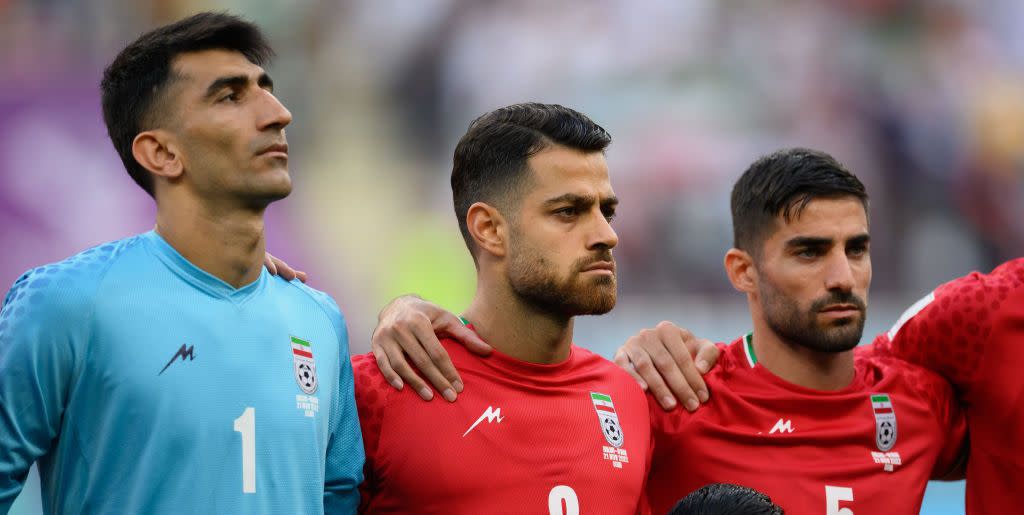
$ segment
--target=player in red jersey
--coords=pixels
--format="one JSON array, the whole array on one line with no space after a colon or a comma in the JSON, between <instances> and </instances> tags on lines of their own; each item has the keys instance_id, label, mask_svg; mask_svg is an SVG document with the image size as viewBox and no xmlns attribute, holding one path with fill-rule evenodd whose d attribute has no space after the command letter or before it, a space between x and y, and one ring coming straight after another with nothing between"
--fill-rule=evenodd
<instances>
[{"instance_id":1,"label":"player in red jersey","mask_svg":"<svg viewBox=\"0 0 1024 515\"><path fill-rule=\"evenodd\" d=\"M938 372L953 384L966 413L970 434L966 500L967 512L972 514L1013 513L1021 511L1020 488L1024 483L1024 382L1021 375L1024 365L1024 257L1003 264L988 274L973 273L942 285L908 309L889 332L880 335L873 341L879 352L889 353Z\"/></svg>"},{"instance_id":2,"label":"player in red jersey","mask_svg":"<svg viewBox=\"0 0 1024 515\"><path fill-rule=\"evenodd\" d=\"M866 208L867 196L860 181L826 153L794 148L767 156L754 163L737 183L732 196L736 247L727 253L724 265L735 288L747 294L755 331L726 347L719 365L704 377L716 399L694 414L680 410L666 412L650 402L656 450L649 479L648 498L655 513L663 513L679 498L707 483L726 481L751 487L770 495L779 505L795 513L918 513L928 478L945 476L958 464L964 436L964 422L948 384L934 373L890 357L870 354L855 357L853 350L862 334L871 269Z\"/></svg>"},{"instance_id":3,"label":"player in red jersey","mask_svg":"<svg viewBox=\"0 0 1024 515\"><path fill-rule=\"evenodd\" d=\"M666 510L681 496L708 483L727 481L759 490L792 513L918 513L928 478L944 476L955 468L962 448L964 424L948 383L929 371L890 357L853 354L862 334L871 274L866 194L860 181L827 154L798 148L774 153L753 163L733 187L732 204L735 247L727 252L724 265L733 287L747 295L754 331L727 346L716 367L704 377L715 399L697 412L665 411L652 402L656 454L652 468L647 495L655 512ZM684 475L677 472L683 463L693 464Z\"/></svg>"},{"instance_id":4,"label":"player in red jersey","mask_svg":"<svg viewBox=\"0 0 1024 515\"><path fill-rule=\"evenodd\" d=\"M633 379L613 363L572 344L573 320L576 315L602 314L613 308L616 298L615 263L611 253L618 239L610 224L617 204L609 179L603 151L610 142L609 133L580 113L557 105L519 104L488 113L474 121L456 148L451 179L458 223L478 269L478 290L463 317L494 350L486 359L470 355L460 344L446 340L443 345L461 371L466 390L458 403L424 403L411 389L394 390L369 355L355 357L356 397L367 455L361 512L448 513L626 514L640 512L650 453L650 426L645 395Z\"/></svg>"}]
</instances>

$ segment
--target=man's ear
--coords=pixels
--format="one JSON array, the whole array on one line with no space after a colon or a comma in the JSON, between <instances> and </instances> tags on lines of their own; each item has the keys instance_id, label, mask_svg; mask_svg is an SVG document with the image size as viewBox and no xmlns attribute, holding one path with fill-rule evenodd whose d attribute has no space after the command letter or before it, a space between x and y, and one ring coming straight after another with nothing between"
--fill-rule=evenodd
<instances>
[{"instance_id":1,"label":"man's ear","mask_svg":"<svg viewBox=\"0 0 1024 515\"><path fill-rule=\"evenodd\" d=\"M726 254L724 258L724 266L729 279L735 289L741 292L748 293L753 293L757 291L759 279L753 257L745 251L735 248L731 248Z\"/></svg>"},{"instance_id":2,"label":"man's ear","mask_svg":"<svg viewBox=\"0 0 1024 515\"><path fill-rule=\"evenodd\" d=\"M132 142L132 153L138 163L155 175L169 179L176 179L182 175L184 167L177 146L177 142L171 133L164 130L157 129L139 133Z\"/></svg>"},{"instance_id":3,"label":"man's ear","mask_svg":"<svg viewBox=\"0 0 1024 515\"><path fill-rule=\"evenodd\" d=\"M508 234L508 223L498 209L491 205L481 202L476 202L470 206L467 212L466 221L468 230L479 250L498 257L503 257L507 254Z\"/></svg>"}]
</instances>

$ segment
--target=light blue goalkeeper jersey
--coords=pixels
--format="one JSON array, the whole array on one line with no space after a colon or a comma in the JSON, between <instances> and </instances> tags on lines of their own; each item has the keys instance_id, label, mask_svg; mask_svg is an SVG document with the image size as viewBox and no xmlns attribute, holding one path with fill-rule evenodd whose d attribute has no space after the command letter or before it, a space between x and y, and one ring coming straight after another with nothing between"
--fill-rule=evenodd
<instances>
[{"instance_id":1,"label":"light blue goalkeeper jersey","mask_svg":"<svg viewBox=\"0 0 1024 515\"><path fill-rule=\"evenodd\" d=\"M278 514L355 513L358 504L364 454L353 394L353 381L344 322L336 303L324 293L263 273L255 283L236 289L191 265L154 231L94 248L58 263L33 269L15 282L0 313L0 514L6 513L20 490L32 463L38 460L45 513L188 514Z\"/></svg>"}]
</instances>

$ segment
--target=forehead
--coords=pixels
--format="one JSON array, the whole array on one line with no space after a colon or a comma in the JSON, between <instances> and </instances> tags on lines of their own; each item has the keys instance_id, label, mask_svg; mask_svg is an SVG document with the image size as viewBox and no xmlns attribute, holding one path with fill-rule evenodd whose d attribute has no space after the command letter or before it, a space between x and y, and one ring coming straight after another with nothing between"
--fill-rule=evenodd
<instances>
[{"instance_id":1,"label":"forehead","mask_svg":"<svg viewBox=\"0 0 1024 515\"><path fill-rule=\"evenodd\" d=\"M200 51L183 53L176 56L172 62L172 69L177 77L189 88L205 88L216 79L229 76L246 76L251 78L255 81L264 72L263 68L249 61L244 55L237 51L222 49L210 49Z\"/></svg>"},{"instance_id":2,"label":"forehead","mask_svg":"<svg viewBox=\"0 0 1024 515\"><path fill-rule=\"evenodd\" d=\"M861 201L854 197L843 197L839 198L827 198L811 200L800 213L793 216L788 221L780 214L776 217L775 230L768 241L785 241L795 237L819 237L839 240L858 235L868 233L868 225L867 214Z\"/></svg>"},{"instance_id":3,"label":"forehead","mask_svg":"<svg viewBox=\"0 0 1024 515\"><path fill-rule=\"evenodd\" d=\"M602 198L614 195L610 182L607 164L603 152L586 152L558 145L553 145L529 157L527 163L531 172L527 196L545 197L567 193L575 193L596 195Z\"/></svg>"}]
</instances>

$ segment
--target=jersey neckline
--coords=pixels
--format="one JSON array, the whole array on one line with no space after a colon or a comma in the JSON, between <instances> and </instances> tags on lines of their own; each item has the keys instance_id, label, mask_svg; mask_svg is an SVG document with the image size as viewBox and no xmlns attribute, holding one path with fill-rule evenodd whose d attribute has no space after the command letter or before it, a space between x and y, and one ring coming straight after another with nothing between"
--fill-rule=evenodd
<instances>
[{"instance_id":1,"label":"jersey neckline","mask_svg":"<svg viewBox=\"0 0 1024 515\"><path fill-rule=\"evenodd\" d=\"M250 298L261 289L265 283L268 272L263 267L256 280L239 288L233 286L194 265L183 256L175 249L154 229L141 235L147 245L168 268L197 288L214 296L223 298L239 304Z\"/></svg>"},{"instance_id":2,"label":"jersey neckline","mask_svg":"<svg viewBox=\"0 0 1024 515\"><path fill-rule=\"evenodd\" d=\"M803 394L816 395L841 395L859 391L864 389L863 366L855 359L854 366L854 376L849 385L837 390L821 390L809 388L792 383L774 374L758 361L753 345L753 336L752 331L735 340L727 347L727 351L731 354L736 363L740 364L740 369L745 369L784 389Z\"/></svg>"},{"instance_id":3,"label":"jersey neckline","mask_svg":"<svg viewBox=\"0 0 1024 515\"><path fill-rule=\"evenodd\" d=\"M559 373L569 370L576 366L577 354L575 344L570 344L569 354L567 358L557 363L546 364L524 361L492 348L491 354L478 357L484 362L503 369L508 369L526 375L540 377L558 377ZM473 324L460 316L460 319L466 327L478 334Z\"/></svg>"}]
</instances>

